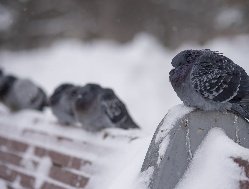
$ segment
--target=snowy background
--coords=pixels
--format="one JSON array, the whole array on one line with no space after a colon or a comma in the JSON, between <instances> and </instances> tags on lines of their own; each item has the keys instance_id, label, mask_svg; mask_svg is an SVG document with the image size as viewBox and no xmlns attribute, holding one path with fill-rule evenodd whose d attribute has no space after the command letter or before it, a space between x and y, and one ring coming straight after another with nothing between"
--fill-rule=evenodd
<instances>
[{"instance_id":1,"label":"snowy background","mask_svg":"<svg viewBox=\"0 0 249 189\"><path fill-rule=\"evenodd\" d=\"M0 65L5 69L7 73L11 73L23 78L30 78L44 88L48 94L52 93L55 87L64 82L71 82L77 84L83 85L89 82L93 82L98 83L104 86L113 88L118 95L126 104L131 114L137 123L148 133L153 133L159 123L170 107L180 103L180 101L174 92L169 82L168 74L171 69L171 60L175 54L184 49L199 49L208 48L222 52L226 56L230 58L236 63L240 65L249 73L248 55L249 49L249 36L241 36L230 38L221 38L211 41L204 46L200 46L194 43L185 44L174 51L162 46L155 38L145 34L140 34L132 41L125 44L119 44L112 41L98 41L90 43L84 43L76 41L63 41L55 43L52 47L42 48L29 51L21 51L15 52L4 50L0 52Z\"/></svg>"}]
</instances>

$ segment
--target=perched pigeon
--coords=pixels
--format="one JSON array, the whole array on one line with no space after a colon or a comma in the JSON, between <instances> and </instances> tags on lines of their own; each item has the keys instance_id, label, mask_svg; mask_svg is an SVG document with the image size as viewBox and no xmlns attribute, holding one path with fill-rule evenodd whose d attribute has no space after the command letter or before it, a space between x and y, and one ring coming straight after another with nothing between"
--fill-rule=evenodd
<instances>
[{"instance_id":1,"label":"perched pigeon","mask_svg":"<svg viewBox=\"0 0 249 189\"><path fill-rule=\"evenodd\" d=\"M0 77L1 79L4 75L4 74L1 68L0 69Z\"/></svg>"},{"instance_id":2,"label":"perched pigeon","mask_svg":"<svg viewBox=\"0 0 249 189\"><path fill-rule=\"evenodd\" d=\"M51 96L49 100L49 104L51 108L53 113L57 118L59 123L65 125L74 125L76 122L75 116L73 110L73 103L77 97L77 93L78 87L75 86L71 84L65 83L67 84L63 84L57 87L54 92Z\"/></svg>"},{"instance_id":3,"label":"perched pigeon","mask_svg":"<svg viewBox=\"0 0 249 189\"><path fill-rule=\"evenodd\" d=\"M74 103L74 113L78 122L80 122L82 127L86 130L91 131L97 131L105 127L107 127L105 123L102 122L101 117L102 117L98 100L101 92L103 90L101 86L96 84L88 84L84 86L79 88L77 98Z\"/></svg>"},{"instance_id":4,"label":"perched pigeon","mask_svg":"<svg viewBox=\"0 0 249 189\"><path fill-rule=\"evenodd\" d=\"M125 129L138 129L139 127L133 120L129 114L127 109L123 102L118 98L112 89L104 89L100 97L100 99L101 109L103 113L108 119L107 119L111 126L112 124L113 126L113 127Z\"/></svg>"},{"instance_id":5,"label":"perched pigeon","mask_svg":"<svg viewBox=\"0 0 249 189\"><path fill-rule=\"evenodd\" d=\"M104 89L98 85L94 84L89 84L83 87L79 93L80 95L75 104L75 113L78 120L82 125L82 127L86 130L95 132L105 128L113 127L126 129L133 128L139 128L134 122L129 115L125 106L117 97L111 89Z\"/></svg>"},{"instance_id":6,"label":"perched pigeon","mask_svg":"<svg viewBox=\"0 0 249 189\"><path fill-rule=\"evenodd\" d=\"M172 85L179 98L188 106L195 107L204 110L217 110L221 111L230 110L238 114L247 119L249 118L249 78L244 69L237 65L231 60L218 52L207 49L203 50L186 50L181 52L174 57L171 64L175 68L170 71L169 77Z\"/></svg>"},{"instance_id":7,"label":"perched pigeon","mask_svg":"<svg viewBox=\"0 0 249 189\"><path fill-rule=\"evenodd\" d=\"M1 75L0 78L1 78L0 81L0 100L3 101L4 101L4 100L10 91L15 82L16 82L17 78L15 76L9 75L5 76Z\"/></svg>"},{"instance_id":8,"label":"perched pigeon","mask_svg":"<svg viewBox=\"0 0 249 189\"><path fill-rule=\"evenodd\" d=\"M16 111L24 109L33 109L42 111L43 109L47 104L47 97L45 93L41 88L37 86L31 81L27 79L18 79L15 77L10 75L8 76L3 76L3 77L0 82L0 98L3 103L13 111Z\"/></svg>"}]
</instances>

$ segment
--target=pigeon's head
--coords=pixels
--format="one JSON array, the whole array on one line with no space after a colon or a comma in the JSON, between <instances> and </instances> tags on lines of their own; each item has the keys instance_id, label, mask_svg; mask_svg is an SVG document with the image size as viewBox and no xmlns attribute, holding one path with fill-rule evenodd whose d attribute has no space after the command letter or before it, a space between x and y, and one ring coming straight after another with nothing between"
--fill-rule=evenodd
<instances>
[{"instance_id":1,"label":"pigeon's head","mask_svg":"<svg viewBox=\"0 0 249 189\"><path fill-rule=\"evenodd\" d=\"M94 84L88 84L83 87L80 87L77 92L77 97L75 101L75 107L76 109L81 111L85 111L91 107L97 99L97 98L100 93L102 89L100 85Z\"/></svg>"},{"instance_id":2,"label":"pigeon's head","mask_svg":"<svg viewBox=\"0 0 249 189\"><path fill-rule=\"evenodd\" d=\"M3 76L0 80L0 98L2 98L7 95L11 88L12 88L14 84L17 80L17 78L16 77L11 75L6 75L8 76Z\"/></svg>"},{"instance_id":3,"label":"pigeon's head","mask_svg":"<svg viewBox=\"0 0 249 189\"><path fill-rule=\"evenodd\" d=\"M179 53L173 58L171 63L174 68L180 67L182 66L186 66L194 63L197 58L205 52L203 51L208 51L206 50L184 50Z\"/></svg>"},{"instance_id":4,"label":"pigeon's head","mask_svg":"<svg viewBox=\"0 0 249 189\"><path fill-rule=\"evenodd\" d=\"M111 100L115 98L115 94L113 90L109 88L105 88L105 90L104 88L101 94L101 99L102 101L106 101Z\"/></svg>"},{"instance_id":5,"label":"pigeon's head","mask_svg":"<svg viewBox=\"0 0 249 189\"><path fill-rule=\"evenodd\" d=\"M171 70L169 74L171 83L175 85L180 85L189 73L191 69L197 58L198 58L207 50L184 50L179 53L173 58L171 63L174 68Z\"/></svg>"},{"instance_id":6,"label":"pigeon's head","mask_svg":"<svg viewBox=\"0 0 249 189\"><path fill-rule=\"evenodd\" d=\"M69 93L69 97L70 95L74 95L74 93L76 94L73 89L75 88L75 86L71 84L67 83L63 84L62 84L56 88L54 92L51 96L49 100L49 104L52 105L54 105L58 103L63 95L67 93Z\"/></svg>"}]
</instances>

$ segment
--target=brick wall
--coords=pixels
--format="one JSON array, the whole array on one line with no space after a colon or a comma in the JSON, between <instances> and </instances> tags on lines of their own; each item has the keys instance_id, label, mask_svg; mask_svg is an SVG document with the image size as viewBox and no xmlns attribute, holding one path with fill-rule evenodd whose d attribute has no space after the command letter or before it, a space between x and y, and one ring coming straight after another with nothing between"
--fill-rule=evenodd
<instances>
[{"instance_id":1,"label":"brick wall","mask_svg":"<svg viewBox=\"0 0 249 189\"><path fill-rule=\"evenodd\" d=\"M105 184L104 189L112 183L113 179L108 177L108 173L119 176L119 174L126 166L120 156L133 159L134 153L127 154L124 149L130 149L131 145L140 137L140 131L129 131L117 129L106 130L99 133L89 133L78 127L67 127L59 125L54 118L43 114L32 111L13 113L0 112L0 189L79 189L92 189ZM110 157L117 162L114 169L110 160Z\"/></svg>"},{"instance_id":2,"label":"brick wall","mask_svg":"<svg viewBox=\"0 0 249 189\"><path fill-rule=\"evenodd\" d=\"M16 187L21 187L29 189L54 189L77 188L83 188L87 185L89 180L89 176L83 173L84 167L91 166L92 163L90 161L69 155L64 153L59 150L51 150L28 142L24 142L20 140L13 139L12 137L7 137L0 133L0 178L6 181L8 188L20 189ZM78 145L77 142L63 137L59 138L58 136L53 138L61 141L65 140L70 141L71 145ZM33 134L40 134L33 130ZM44 166L44 161L47 162ZM1 125L0 127L5 127ZM26 133L27 131L22 132Z\"/></svg>"}]
</instances>

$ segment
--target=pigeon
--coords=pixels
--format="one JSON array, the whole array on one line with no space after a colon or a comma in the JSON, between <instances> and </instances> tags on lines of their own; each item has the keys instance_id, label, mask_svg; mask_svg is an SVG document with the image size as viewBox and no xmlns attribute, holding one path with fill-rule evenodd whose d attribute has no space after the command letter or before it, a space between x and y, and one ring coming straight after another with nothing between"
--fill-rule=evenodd
<instances>
[{"instance_id":1,"label":"pigeon","mask_svg":"<svg viewBox=\"0 0 249 189\"><path fill-rule=\"evenodd\" d=\"M202 50L186 50L179 53L173 58L171 63L174 68L169 72L169 78L172 85L179 98L182 100L185 105L197 108L206 111L218 110L219 111L232 111L247 120L249 119L249 77L243 68L233 62L233 61L217 51L212 51L208 49Z\"/></svg>"},{"instance_id":2,"label":"pigeon","mask_svg":"<svg viewBox=\"0 0 249 189\"><path fill-rule=\"evenodd\" d=\"M11 89L11 88L16 81L18 79L15 77L16 76L10 75L5 76L1 74L0 79L1 77L0 82L0 100L3 102L6 97L10 91Z\"/></svg>"},{"instance_id":3,"label":"pigeon","mask_svg":"<svg viewBox=\"0 0 249 189\"><path fill-rule=\"evenodd\" d=\"M73 104L75 100L77 97L77 93L78 87L73 85L74 84L64 83L66 84L61 84L61 85L57 87L51 96L49 100L49 104L53 113L56 117L57 118L59 123L67 126L71 125L71 126L76 124L76 120L73 109Z\"/></svg>"},{"instance_id":4,"label":"pigeon","mask_svg":"<svg viewBox=\"0 0 249 189\"><path fill-rule=\"evenodd\" d=\"M4 75L3 71L0 67L0 77L1 79Z\"/></svg>"},{"instance_id":5,"label":"pigeon","mask_svg":"<svg viewBox=\"0 0 249 189\"><path fill-rule=\"evenodd\" d=\"M14 76L10 75L6 75L8 76L3 76L3 77L0 82L0 98L3 103L4 104L12 111L17 111L25 109L30 109L42 111L47 104L47 96L44 91L30 80L28 79L19 79Z\"/></svg>"},{"instance_id":6,"label":"pigeon","mask_svg":"<svg viewBox=\"0 0 249 189\"><path fill-rule=\"evenodd\" d=\"M102 117L99 104L99 96L103 89L100 85L96 84L89 83L84 86L79 88L77 98L74 102L73 106L74 112L74 113L78 122L80 123L82 128L88 131L98 131L108 126L104 123L103 123L101 119Z\"/></svg>"},{"instance_id":7,"label":"pigeon","mask_svg":"<svg viewBox=\"0 0 249 189\"><path fill-rule=\"evenodd\" d=\"M102 109L103 114L106 116L108 121L113 127L125 129L139 129L139 127L133 120L129 114L129 113L125 105L116 95L112 89L106 88L108 89L104 89L100 97L101 111Z\"/></svg>"},{"instance_id":8,"label":"pigeon","mask_svg":"<svg viewBox=\"0 0 249 189\"><path fill-rule=\"evenodd\" d=\"M80 94L79 98L75 101L75 112L77 119L82 125L84 129L89 131L96 132L106 128L119 128L126 129L135 128L139 128L132 119L129 114L125 106L121 101L115 94L113 90L107 88L103 88L96 84L89 84L84 86L79 93Z\"/></svg>"}]
</instances>

